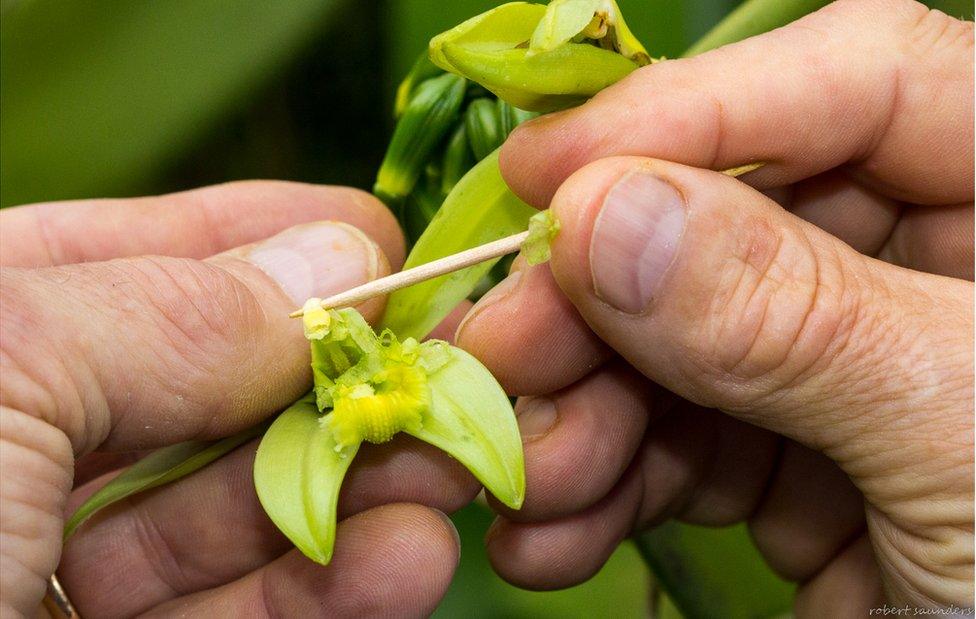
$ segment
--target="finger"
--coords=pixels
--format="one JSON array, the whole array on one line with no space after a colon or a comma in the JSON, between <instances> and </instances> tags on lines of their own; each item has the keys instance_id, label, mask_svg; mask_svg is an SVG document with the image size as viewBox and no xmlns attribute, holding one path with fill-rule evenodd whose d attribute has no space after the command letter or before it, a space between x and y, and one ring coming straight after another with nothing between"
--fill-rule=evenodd
<instances>
[{"instance_id":1,"label":"finger","mask_svg":"<svg viewBox=\"0 0 976 619\"><path fill-rule=\"evenodd\" d=\"M280 181L247 181L231 183L160 196L131 199L109 199L54 202L4 209L0 215L0 266L41 267L151 254L179 257L202 258L236 247L264 239L294 225L325 220L345 222L366 232L376 241L392 264L398 267L402 263L404 248L403 239L394 217L384 205L367 193L351 188L322 186Z\"/></svg>"},{"instance_id":2,"label":"finger","mask_svg":"<svg viewBox=\"0 0 976 619\"><path fill-rule=\"evenodd\" d=\"M903 209L898 202L877 193L852 180L844 174L834 170L799 182L792 186L789 199L786 205L789 211L843 241L862 254L873 256L877 255L894 230ZM905 213L913 213L912 207L906 207Z\"/></svg>"},{"instance_id":3,"label":"finger","mask_svg":"<svg viewBox=\"0 0 976 619\"><path fill-rule=\"evenodd\" d=\"M760 503L749 520L749 528L757 547L774 570L787 580L802 582L810 579L841 553L852 540L865 530L863 498L840 468L821 455L788 441L785 448L776 471Z\"/></svg>"},{"instance_id":4,"label":"finger","mask_svg":"<svg viewBox=\"0 0 976 619\"><path fill-rule=\"evenodd\" d=\"M263 568L227 585L174 600L154 609L148 615L173 616L201 615L212 616L308 616L353 617L382 616L425 617L433 611L450 584L459 556L457 533L449 520L441 513L415 505L397 504L374 508L339 524L334 558L328 567L319 566L294 551Z\"/></svg>"},{"instance_id":5,"label":"finger","mask_svg":"<svg viewBox=\"0 0 976 619\"><path fill-rule=\"evenodd\" d=\"M526 479L526 498L520 510L512 511L492 500L492 507L512 520L533 521L553 519L583 510L600 500L615 486L635 454L649 420L657 414L650 387L645 380L624 364L618 363L601 369L564 391L548 396L521 398L516 407L524 448Z\"/></svg>"},{"instance_id":6,"label":"finger","mask_svg":"<svg viewBox=\"0 0 976 619\"><path fill-rule=\"evenodd\" d=\"M0 489L0 593L0 616L30 616L35 613L44 594L47 580L57 566L65 500L71 488L72 456L70 446L62 433L33 417L12 409L0 406L0 469L4 473Z\"/></svg>"},{"instance_id":7,"label":"finger","mask_svg":"<svg viewBox=\"0 0 976 619\"><path fill-rule=\"evenodd\" d=\"M872 609L878 609L885 605L885 598L871 546L865 535L861 536L849 545L843 553L819 574L799 588L794 603L796 617L834 617L841 619L869 616Z\"/></svg>"},{"instance_id":8,"label":"finger","mask_svg":"<svg viewBox=\"0 0 976 619\"><path fill-rule=\"evenodd\" d=\"M136 462L144 456L147 452L92 452L78 459L74 466L74 487L78 487L111 472L120 470Z\"/></svg>"},{"instance_id":9,"label":"finger","mask_svg":"<svg viewBox=\"0 0 976 619\"><path fill-rule=\"evenodd\" d=\"M214 438L246 428L294 401L309 388L308 352L299 321L288 318L288 313L308 296L327 296L389 272L389 265L379 248L363 233L344 223L318 223L294 227L258 244L203 260L149 257L31 270L5 268L0 272L4 309L2 348L4 359L3 404L47 420L67 434L78 455L100 446L107 450L136 450L193 438ZM375 316L383 301L374 300L361 307L366 314Z\"/></svg>"},{"instance_id":10,"label":"finger","mask_svg":"<svg viewBox=\"0 0 976 619\"><path fill-rule=\"evenodd\" d=\"M474 306L459 327L457 337L458 345L467 350L485 364L509 394L522 395L537 395L553 392L575 383L611 357L613 353L590 329L557 286L547 265L521 265Z\"/></svg>"},{"instance_id":11,"label":"finger","mask_svg":"<svg viewBox=\"0 0 976 619\"><path fill-rule=\"evenodd\" d=\"M594 330L644 374L673 391L704 406L721 408L747 421L795 439L857 469L880 464L868 447L875 441L910 445L919 438L913 427L926 426L937 412L913 399L922 392L949 409L940 412L946 422L958 424L967 397L961 387L971 375L969 355L971 284L902 270L862 256L815 227L788 214L759 193L722 175L649 160L618 158L592 164L567 181L552 203L563 229L553 244L552 268L558 283ZM928 369L921 373L911 369L921 362Z\"/></svg>"},{"instance_id":12,"label":"finger","mask_svg":"<svg viewBox=\"0 0 976 619\"><path fill-rule=\"evenodd\" d=\"M293 546L266 516L256 497L253 481L253 465L256 442L252 442L196 473L173 484L139 496L103 512L77 532L64 549L58 576L81 613L94 616L131 616L176 597L226 584L274 560ZM343 484L339 517L343 518L391 502L421 503L448 512L461 508L476 495L480 487L461 465L437 449L405 436L384 445L364 445ZM87 487L76 490L72 505L88 492ZM89 586L92 582L113 584L109 586Z\"/></svg>"},{"instance_id":13,"label":"finger","mask_svg":"<svg viewBox=\"0 0 976 619\"><path fill-rule=\"evenodd\" d=\"M575 585L587 579L600 568L623 538L650 525L689 510L705 513L712 509L722 517L741 518L752 511L768 479L776 451L765 441L756 439L756 430L712 411L689 407L677 407L651 425L637 457L612 489L597 502L575 513L553 511L549 514L539 514L529 522L516 521L506 516L499 517L487 537L489 556L497 572L512 584L532 589L552 589ZM581 476L580 466L595 468L593 464L577 464L577 470L562 472L572 480ZM741 482L737 489L730 488L729 483L734 477ZM531 485L532 471L527 463L527 486ZM734 454L736 449L751 456L750 460ZM729 511L733 503L739 503L734 514ZM576 441L589 440L580 435Z\"/></svg>"},{"instance_id":14,"label":"finger","mask_svg":"<svg viewBox=\"0 0 976 619\"><path fill-rule=\"evenodd\" d=\"M488 538L490 558L501 576L519 586L544 589L568 586L584 581L598 569L623 537L676 517L684 521L712 526L726 526L746 519L759 509L763 514L761 547L773 566L783 570L804 561L810 576L832 560L851 538L850 522L864 523L860 502L844 501L849 482L832 489L837 467L823 459L803 467L787 448L786 466L780 470L779 450L774 436L714 411L679 406L652 425L633 465L604 499L584 512L537 522L519 522L500 517ZM782 496L788 489L797 497L807 497L824 505L792 523L783 520L794 515L793 504ZM782 546L785 534L796 535L796 546ZM792 558L798 546L812 553L800 559ZM773 496L766 496L772 480Z\"/></svg>"},{"instance_id":15,"label":"finger","mask_svg":"<svg viewBox=\"0 0 976 619\"><path fill-rule=\"evenodd\" d=\"M858 178L892 197L920 203L956 203L970 200L973 192L973 78L971 56L974 26L907 0L839 1L786 27L691 59L662 62L639 70L580 107L525 123L514 131L502 149L500 163L507 182L520 197L541 208L546 206L561 183L584 164L613 155L642 155L716 170L759 161L767 166L749 175L750 182L763 187L783 186L847 163Z\"/></svg>"},{"instance_id":16,"label":"finger","mask_svg":"<svg viewBox=\"0 0 976 619\"><path fill-rule=\"evenodd\" d=\"M519 587L534 590L548 590L564 588L587 580L601 568L615 549L632 530L640 492L638 474L631 468L615 488L598 503L583 511L562 518L540 523L518 523L498 516L486 535L488 557L495 571L505 580Z\"/></svg>"},{"instance_id":17,"label":"finger","mask_svg":"<svg viewBox=\"0 0 976 619\"><path fill-rule=\"evenodd\" d=\"M466 300L457 305L445 319L434 328L429 335L427 339L438 339L454 343L456 333L459 326L472 307L472 303Z\"/></svg>"},{"instance_id":18,"label":"finger","mask_svg":"<svg viewBox=\"0 0 976 619\"><path fill-rule=\"evenodd\" d=\"M972 281L974 274L974 240L973 236L974 220L973 203L945 207L917 207L906 211L879 253L879 257L892 263L922 271Z\"/></svg>"}]
</instances>

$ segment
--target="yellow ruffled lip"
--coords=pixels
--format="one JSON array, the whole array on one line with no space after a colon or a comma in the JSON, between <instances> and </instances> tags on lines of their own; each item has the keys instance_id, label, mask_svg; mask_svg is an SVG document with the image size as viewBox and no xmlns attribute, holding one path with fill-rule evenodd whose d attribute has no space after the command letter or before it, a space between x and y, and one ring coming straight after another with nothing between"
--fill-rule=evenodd
<instances>
[{"instance_id":1,"label":"yellow ruffled lip","mask_svg":"<svg viewBox=\"0 0 976 619\"><path fill-rule=\"evenodd\" d=\"M333 433L338 451L365 441L376 444L388 442L398 432L407 430L418 431L422 425L424 415L430 408L430 397L425 373L419 368L404 365L385 369L375 376L372 381L353 388L342 388L334 397L333 411L323 417L322 421Z\"/></svg>"}]
</instances>

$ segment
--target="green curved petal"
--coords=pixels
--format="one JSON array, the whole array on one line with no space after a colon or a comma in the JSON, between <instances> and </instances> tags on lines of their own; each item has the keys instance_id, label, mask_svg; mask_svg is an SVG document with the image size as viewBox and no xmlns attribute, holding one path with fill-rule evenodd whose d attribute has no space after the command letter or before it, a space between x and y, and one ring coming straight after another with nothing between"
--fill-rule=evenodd
<instances>
[{"instance_id":1,"label":"green curved petal","mask_svg":"<svg viewBox=\"0 0 976 619\"><path fill-rule=\"evenodd\" d=\"M645 49L629 29L615 0L552 0L532 36L529 48L533 53L549 51L580 36L591 38L600 39L603 47L613 49L642 66L648 64L651 60ZM595 26L600 32L592 32Z\"/></svg>"},{"instance_id":2,"label":"green curved petal","mask_svg":"<svg viewBox=\"0 0 976 619\"><path fill-rule=\"evenodd\" d=\"M358 450L358 446L347 448L341 453L337 452L332 432L319 422L320 417L313 396L307 396L287 409L274 421L262 440L257 452L254 468L254 480L259 500L272 521L306 556L320 564L328 564L332 556L336 526L336 512L339 489L348 468Z\"/></svg>"},{"instance_id":3,"label":"green curved petal","mask_svg":"<svg viewBox=\"0 0 976 619\"><path fill-rule=\"evenodd\" d=\"M582 32L593 20L603 0L551 0L544 15L533 32L530 42L530 49L534 52L542 52L549 51L571 40Z\"/></svg>"},{"instance_id":4,"label":"green curved petal","mask_svg":"<svg viewBox=\"0 0 976 619\"><path fill-rule=\"evenodd\" d=\"M508 397L488 370L475 358L462 350L437 341L423 344L422 357L440 355L447 349L450 357L446 363L441 359L434 359L431 365L438 368L428 373L428 385L431 392L431 405L419 430L405 430L410 434L447 452L469 469L488 491L506 505L514 509L521 508L525 493L525 478L522 444L515 416Z\"/></svg>"},{"instance_id":5,"label":"green curved petal","mask_svg":"<svg viewBox=\"0 0 976 619\"><path fill-rule=\"evenodd\" d=\"M442 53L449 61L455 72L481 85L512 105L523 110L545 112L565 108L582 102L606 87L618 81L637 68L637 64L617 53L585 44L568 43L544 53L529 54L529 50L524 48L485 51L472 46L447 43L440 48Z\"/></svg>"},{"instance_id":6,"label":"green curved petal","mask_svg":"<svg viewBox=\"0 0 976 619\"><path fill-rule=\"evenodd\" d=\"M455 27L432 38L429 44L429 52L431 61L442 69L457 73L450 60L441 52L445 44L459 45L483 52L499 51L513 48L528 43L537 24L547 10L544 5L521 2L513 2L504 4L469 19Z\"/></svg>"}]
</instances>

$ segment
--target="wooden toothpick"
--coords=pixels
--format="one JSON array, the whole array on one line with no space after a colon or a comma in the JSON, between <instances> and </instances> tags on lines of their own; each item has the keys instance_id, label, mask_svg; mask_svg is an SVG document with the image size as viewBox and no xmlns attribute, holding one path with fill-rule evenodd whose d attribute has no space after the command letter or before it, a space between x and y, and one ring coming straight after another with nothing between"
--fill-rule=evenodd
<instances>
[{"instance_id":1,"label":"wooden toothpick","mask_svg":"<svg viewBox=\"0 0 976 619\"><path fill-rule=\"evenodd\" d=\"M325 309L351 307L377 296L386 294L443 275L469 267L519 250L529 234L528 230L417 266L364 284L322 300L319 305ZM757 162L720 171L729 176L736 177L755 170L763 166L765 162ZM304 315L304 309L299 309L288 315L294 319Z\"/></svg>"},{"instance_id":2,"label":"wooden toothpick","mask_svg":"<svg viewBox=\"0 0 976 619\"><path fill-rule=\"evenodd\" d=\"M330 309L354 306L376 296L390 293L399 289L518 251L528 235L528 230L513 235L423 264L364 284L322 300L320 305L326 309ZM290 317L296 318L303 316L303 308L290 313Z\"/></svg>"}]
</instances>

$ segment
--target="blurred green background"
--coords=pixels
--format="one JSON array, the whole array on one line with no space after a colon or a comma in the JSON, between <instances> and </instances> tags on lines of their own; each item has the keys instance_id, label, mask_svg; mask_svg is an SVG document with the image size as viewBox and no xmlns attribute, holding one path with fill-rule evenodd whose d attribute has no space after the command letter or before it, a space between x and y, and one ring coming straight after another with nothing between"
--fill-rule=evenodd
<instances>
[{"instance_id":1,"label":"blurred green background","mask_svg":"<svg viewBox=\"0 0 976 619\"><path fill-rule=\"evenodd\" d=\"M490 0L293 0L273 3L254 0L60 1L52 0L2 0L0 7L0 207L42 200L151 194L244 178L275 178L370 187L392 129L391 101L395 86L432 35L498 3ZM596 577L582 586L558 592L534 593L511 588L491 572L481 542L492 515L475 504L454 516L462 537L462 559L456 578L437 615L447 617L643 617L651 614L651 574L631 541L620 548ZM665 555L681 541L686 563L723 579L749 603L732 613L738 616L772 616L788 610L791 587L766 578L767 586L749 589L759 577L748 570L726 570L727 561L755 565L743 531L705 531L669 524L646 537ZM735 6L736 0L618 0L630 26L653 55L676 56ZM950 14L972 18L973 2L949 0L934 3ZM676 616L666 601L653 611L656 616Z\"/></svg>"}]
</instances>

